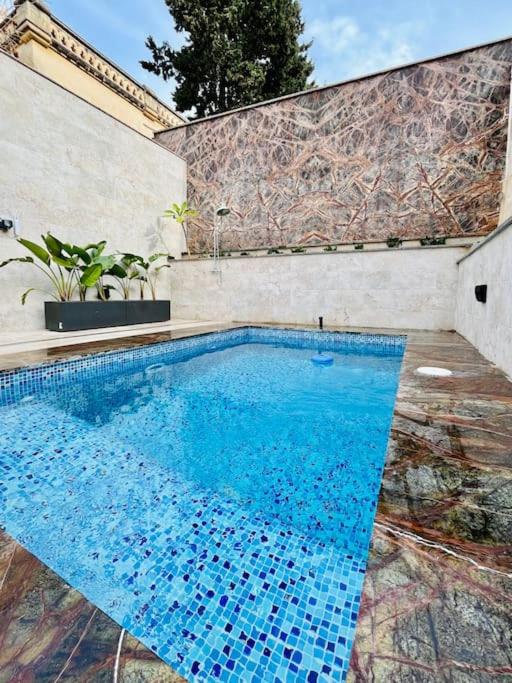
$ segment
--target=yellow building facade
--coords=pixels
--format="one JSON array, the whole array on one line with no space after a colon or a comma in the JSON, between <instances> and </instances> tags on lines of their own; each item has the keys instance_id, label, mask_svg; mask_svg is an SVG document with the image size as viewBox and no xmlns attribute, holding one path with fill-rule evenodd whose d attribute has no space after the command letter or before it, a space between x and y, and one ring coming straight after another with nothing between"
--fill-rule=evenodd
<instances>
[{"instance_id":1,"label":"yellow building facade","mask_svg":"<svg viewBox=\"0 0 512 683\"><path fill-rule=\"evenodd\" d=\"M16 3L12 11L0 18L0 48L16 57L23 63L149 138L163 129L182 124L186 119L159 100L149 89L136 81L55 17L51 13L44 3L37 0L24 0Z\"/></svg>"}]
</instances>

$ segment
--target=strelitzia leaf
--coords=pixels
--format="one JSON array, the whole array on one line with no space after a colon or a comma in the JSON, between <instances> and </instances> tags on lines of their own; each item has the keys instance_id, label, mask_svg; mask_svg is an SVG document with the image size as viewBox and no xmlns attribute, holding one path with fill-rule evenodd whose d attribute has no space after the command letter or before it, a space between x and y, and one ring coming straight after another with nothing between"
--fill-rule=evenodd
<instances>
[{"instance_id":1,"label":"strelitzia leaf","mask_svg":"<svg viewBox=\"0 0 512 683\"><path fill-rule=\"evenodd\" d=\"M25 305L28 296L32 291L36 291L36 288L30 288L22 294L21 300L21 304L24 305Z\"/></svg>"},{"instance_id":2,"label":"strelitzia leaf","mask_svg":"<svg viewBox=\"0 0 512 683\"><path fill-rule=\"evenodd\" d=\"M134 254L128 253L124 253L122 258L121 260L123 264L124 265L129 266L133 264L134 263L139 263L143 261L142 257L139 256Z\"/></svg>"},{"instance_id":3,"label":"strelitzia leaf","mask_svg":"<svg viewBox=\"0 0 512 683\"><path fill-rule=\"evenodd\" d=\"M49 252L53 256L62 256L63 243L56 238L48 232L46 235L40 235L45 244Z\"/></svg>"},{"instance_id":4,"label":"strelitzia leaf","mask_svg":"<svg viewBox=\"0 0 512 683\"><path fill-rule=\"evenodd\" d=\"M25 263L34 263L34 259L32 257L28 256L24 257L12 258L0 263L0 268L14 262Z\"/></svg>"},{"instance_id":5,"label":"strelitzia leaf","mask_svg":"<svg viewBox=\"0 0 512 683\"><path fill-rule=\"evenodd\" d=\"M97 246L97 255L98 255L102 254L107 244L108 243L104 240L103 240L99 242Z\"/></svg>"},{"instance_id":6,"label":"strelitzia leaf","mask_svg":"<svg viewBox=\"0 0 512 683\"><path fill-rule=\"evenodd\" d=\"M148 258L149 263L152 263L157 260L164 257L166 257L169 255L166 253L155 253Z\"/></svg>"},{"instance_id":7,"label":"strelitzia leaf","mask_svg":"<svg viewBox=\"0 0 512 683\"><path fill-rule=\"evenodd\" d=\"M81 284L86 287L90 287L94 286L102 274L103 270L100 264L93 264L85 269L80 279Z\"/></svg>"},{"instance_id":8,"label":"strelitzia leaf","mask_svg":"<svg viewBox=\"0 0 512 683\"><path fill-rule=\"evenodd\" d=\"M34 255L48 266L50 265L50 256L48 252L42 247L28 240L19 237L17 241L34 254Z\"/></svg>"},{"instance_id":9,"label":"strelitzia leaf","mask_svg":"<svg viewBox=\"0 0 512 683\"><path fill-rule=\"evenodd\" d=\"M91 257L84 248L76 247L78 246L73 246L72 249L72 255L76 255L85 263L83 264L89 265L91 262Z\"/></svg>"},{"instance_id":10,"label":"strelitzia leaf","mask_svg":"<svg viewBox=\"0 0 512 683\"><path fill-rule=\"evenodd\" d=\"M51 260L61 266L67 269L73 269L76 265L75 261L71 259L67 259L63 257L56 255L52 254L51 256Z\"/></svg>"},{"instance_id":11,"label":"strelitzia leaf","mask_svg":"<svg viewBox=\"0 0 512 683\"><path fill-rule=\"evenodd\" d=\"M66 243L62 245L62 251L66 254L71 257L73 256L73 245Z\"/></svg>"},{"instance_id":12,"label":"strelitzia leaf","mask_svg":"<svg viewBox=\"0 0 512 683\"><path fill-rule=\"evenodd\" d=\"M97 264L101 265L103 269L103 271L106 271L112 268L115 263L115 257L113 256L99 256L94 259L94 263Z\"/></svg>"},{"instance_id":13,"label":"strelitzia leaf","mask_svg":"<svg viewBox=\"0 0 512 683\"><path fill-rule=\"evenodd\" d=\"M127 277L127 273L119 264L115 264L109 269L108 274L118 278L123 279Z\"/></svg>"}]
</instances>

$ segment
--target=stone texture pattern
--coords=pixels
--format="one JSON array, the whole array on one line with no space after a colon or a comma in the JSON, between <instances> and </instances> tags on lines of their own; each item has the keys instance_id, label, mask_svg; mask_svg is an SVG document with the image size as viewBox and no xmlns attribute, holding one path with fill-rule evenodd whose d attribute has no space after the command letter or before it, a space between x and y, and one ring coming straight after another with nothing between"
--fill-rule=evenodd
<instances>
[{"instance_id":1,"label":"stone texture pattern","mask_svg":"<svg viewBox=\"0 0 512 683\"><path fill-rule=\"evenodd\" d=\"M192 251L212 249L213 209L222 203L232 207L232 215L224 220L221 243L223 249L320 242L380 240L391 235L418 237L433 233L449 235L486 234L497 226L506 148L512 41L506 41L466 52L205 121L161 133L158 140L187 159L189 166L188 199L201 213L190 225Z\"/></svg>"},{"instance_id":2,"label":"stone texture pattern","mask_svg":"<svg viewBox=\"0 0 512 683\"><path fill-rule=\"evenodd\" d=\"M450 683L504 683L512 680L512 611L509 604L512 587L512 383L461 337L452 333L412 333L408 337L388 451L348 681L352 683L381 682ZM455 375L447 379L430 379L413 374L421 364L451 368Z\"/></svg>"},{"instance_id":3,"label":"stone texture pattern","mask_svg":"<svg viewBox=\"0 0 512 683\"><path fill-rule=\"evenodd\" d=\"M0 531L0 683L53 683L60 681L83 683L115 681L115 683L185 683L182 678L85 598L2 531Z\"/></svg>"}]
</instances>

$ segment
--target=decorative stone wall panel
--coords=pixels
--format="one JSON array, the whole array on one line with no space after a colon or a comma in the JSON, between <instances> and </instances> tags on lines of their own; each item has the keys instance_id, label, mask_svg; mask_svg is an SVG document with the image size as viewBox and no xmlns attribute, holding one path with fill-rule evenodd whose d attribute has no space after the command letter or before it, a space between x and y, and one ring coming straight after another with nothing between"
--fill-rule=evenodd
<instances>
[{"instance_id":1,"label":"decorative stone wall panel","mask_svg":"<svg viewBox=\"0 0 512 683\"><path fill-rule=\"evenodd\" d=\"M506 148L512 41L508 40L473 50L196 123L162 133L158 140L189 161L189 200L201 213L190 227L192 250L211 249L214 207L228 203L233 213L224 220L222 243L224 249L322 242L380 240L392 235L414 238L433 233L447 235L486 234L497 226Z\"/></svg>"}]
</instances>

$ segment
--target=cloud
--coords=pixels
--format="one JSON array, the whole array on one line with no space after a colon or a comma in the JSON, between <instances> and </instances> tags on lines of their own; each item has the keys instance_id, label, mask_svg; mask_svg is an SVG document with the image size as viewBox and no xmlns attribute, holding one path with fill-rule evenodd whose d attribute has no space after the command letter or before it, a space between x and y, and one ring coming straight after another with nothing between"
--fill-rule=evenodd
<instances>
[{"instance_id":1,"label":"cloud","mask_svg":"<svg viewBox=\"0 0 512 683\"><path fill-rule=\"evenodd\" d=\"M388 26L381 26L371 33L363 28L352 16L336 16L330 20L316 19L308 24L306 30L306 37L313 42L312 53L315 64L314 78L319 85L359 76L402 64L414 60L416 55L416 46L424 30L422 22L405 22Z\"/></svg>"}]
</instances>

